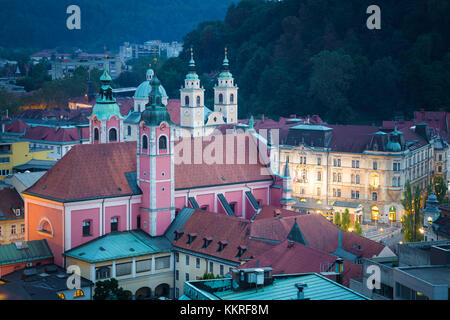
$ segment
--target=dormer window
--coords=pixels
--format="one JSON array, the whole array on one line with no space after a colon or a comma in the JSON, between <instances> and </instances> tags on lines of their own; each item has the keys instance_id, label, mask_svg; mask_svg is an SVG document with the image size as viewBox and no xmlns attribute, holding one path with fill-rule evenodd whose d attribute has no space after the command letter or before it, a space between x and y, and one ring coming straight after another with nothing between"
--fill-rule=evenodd
<instances>
[{"instance_id":1,"label":"dormer window","mask_svg":"<svg viewBox=\"0 0 450 320\"><path fill-rule=\"evenodd\" d=\"M198 234L196 233L189 233L188 236L188 240L186 244L189 245L194 241Z\"/></svg>"},{"instance_id":2,"label":"dormer window","mask_svg":"<svg viewBox=\"0 0 450 320\"><path fill-rule=\"evenodd\" d=\"M175 233L175 236L174 241L178 241L182 236L184 233L184 232L180 230L177 230L173 233Z\"/></svg>"},{"instance_id":3,"label":"dormer window","mask_svg":"<svg viewBox=\"0 0 450 320\"><path fill-rule=\"evenodd\" d=\"M236 256L236 258L240 258L245 252L247 250L247 246L241 245L238 248L238 252Z\"/></svg>"},{"instance_id":4,"label":"dormer window","mask_svg":"<svg viewBox=\"0 0 450 320\"><path fill-rule=\"evenodd\" d=\"M226 246L228 243L228 241L222 241L222 240L218 242L219 246L218 250L217 251L218 253L223 251L223 250Z\"/></svg>"},{"instance_id":5,"label":"dormer window","mask_svg":"<svg viewBox=\"0 0 450 320\"><path fill-rule=\"evenodd\" d=\"M206 237L202 239L204 240L204 241L202 249L206 249L212 241L212 237Z\"/></svg>"}]
</instances>

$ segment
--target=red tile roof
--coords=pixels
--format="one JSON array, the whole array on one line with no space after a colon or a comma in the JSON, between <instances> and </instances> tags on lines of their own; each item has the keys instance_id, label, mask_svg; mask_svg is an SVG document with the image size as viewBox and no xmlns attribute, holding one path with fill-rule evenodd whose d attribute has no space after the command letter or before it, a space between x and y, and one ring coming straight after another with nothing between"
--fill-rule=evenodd
<instances>
[{"instance_id":1,"label":"red tile roof","mask_svg":"<svg viewBox=\"0 0 450 320\"><path fill-rule=\"evenodd\" d=\"M10 133L24 133L27 128L29 128L29 127L24 121L20 120L16 120L10 123L6 123L4 127L4 131Z\"/></svg>"},{"instance_id":2,"label":"red tile roof","mask_svg":"<svg viewBox=\"0 0 450 320\"><path fill-rule=\"evenodd\" d=\"M22 219L24 216L23 212L24 204L23 200L17 191L13 188L7 188L7 187L0 190L0 221L3 220ZM20 216L16 216L12 209L22 209Z\"/></svg>"},{"instance_id":3,"label":"red tile roof","mask_svg":"<svg viewBox=\"0 0 450 320\"><path fill-rule=\"evenodd\" d=\"M107 144L94 144L76 145L31 187L24 192L41 196L45 198L56 199L62 201L68 201L80 199L101 198L134 194L126 178L125 173L136 172L136 142L123 142L125 143Z\"/></svg>"},{"instance_id":4,"label":"red tile roof","mask_svg":"<svg viewBox=\"0 0 450 320\"><path fill-rule=\"evenodd\" d=\"M45 174L28 192L48 198L58 199L62 201L69 201L101 197L110 197L131 194L131 190L125 178L125 172L136 172L136 142L123 142L114 144L76 145ZM262 174L267 172L267 168L259 164L200 164L177 163L177 157L175 163L175 189L183 189L204 186L233 184L253 181L272 180L271 176ZM246 147L247 160L249 151ZM189 139L191 144L196 143ZM118 191L119 186L122 190ZM247 147L249 142L247 138Z\"/></svg>"},{"instance_id":5,"label":"red tile roof","mask_svg":"<svg viewBox=\"0 0 450 320\"><path fill-rule=\"evenodd\" d=\"M273 206L267 205L262 208L258 215L255 216L254 221L264 219L272 219L275 217L287 217L303 215L304 214L300 213L294 211L288 210Z\"/></svg>"},{"instance_id":6,"label":"red tile roof","mask_svg":"<svg viewBox=\"0 0 450 320\"><path fill-rule=\"evenodd\" d=\"M178 240L173 242L174 247L200 253L235 262L240 262L246 259L249 259L264 252L268 249L273 247L273 243L262 241L258 241L249 239L249 230L250 222L241 218L233 217L227 215L207 212L202 210L196 210L184 225L183 228L184 233ZM240 245L247 248L240 258L237 257ZM188 234L192 233L197 234L194 240L188 245ZM204 250L204 238L214 238ZM226 244L222 251L218 252L219 246L219 241L224 241Z\"/></svg>"},{"instance_id":7,"label":"red tile roof","mask_svg":"<svg viewBox=\"0 0 450 320\"><path fill-rule=\"evenodd\" d=\"M284 274L307 273L313 272L318 273L328 271L333 272L335 271L333 263L336 261L337 257L328 253L291 241L286 240L256 257L238 268L273 267L273 274ZM349 287L349 279L362 278L362 266L344 260L343 269L343 284ZM335 275L329 275L325 277L335 280Z\"/></svg>"},{"instance_id":8,"label":"red tile roof","mask_svg":"<svg viewBox=\"0 0 450 320\"><path fill-rule=\"evenodd\" d=\"M180 124L180 100L178 99L169 99L166 107L170 115L171 121L176 124Z\"/></svg>"},{"instance_id":9,"label":"red tile roof","mask_svg":"<svg viewBox=\"0 0 450 320\"><path fill-rule=\"evenodd\" d=\"M340 229L321 215L314 214L308 215L301 215L282 218L277 218L256 220L252 223L250 237L257 239L262 239L280 241L284 241L291 230L294 223L296 221L309 247L322 251L330 253L338 249L339 241L339 233ZM342 231L342 248L347 251L352 253L359 257L369 258L379 254L383 250L384 246L376 242L353 233Z\"/></svg>"},{"instance_id":10,"label":"red tile roof","mask_svg":"<svg viewBox=\"0 0 450 320\"><path fill-rule=\"evenodd\" d=\"M22 138L27 140L44 141L50 142L71 143L75 143L80 142L80 131L83 129L77 128L65 128L41 126L37 126L35 127L31 127L27 129L25 135L22 136Z\"/></svg>"},{"instance_id":11,"label":"red tile roof","mask_svg":"<svg viewBox=\"0 0 450 320\"><path fill-rule=\"evenodd\" d=\"M175 181L176 189L183 189L196 187L213 186L255 181L272 180L270 173L270 169L261 164L260 161L253 163L250 157L251 152L250 147L256 149L254 138L249 135L239 134L230 134L223 138L223 149L222 164L208 164L205 160L200 164L195 164L195 160L194 156L199 155L196 151L196 145L203 146L203 155L210 154L207 150L209 144L211 146L217 141L214 135L210 141L201 137L190 139L186 144L186 139L179 140L174 144L180 147L190 145L191 151L190 163L184 163L178 164L177 161L181 162L182 157L176 157L175 162ZM234 142L233 156L229 159L233 159L232 164L227 164L227 147L228 143L224 143L231 138ZM245 164L238 164L238 157L243 157ZM177 154L177 146L175 152Z\"/></svg>"}]
</instances>

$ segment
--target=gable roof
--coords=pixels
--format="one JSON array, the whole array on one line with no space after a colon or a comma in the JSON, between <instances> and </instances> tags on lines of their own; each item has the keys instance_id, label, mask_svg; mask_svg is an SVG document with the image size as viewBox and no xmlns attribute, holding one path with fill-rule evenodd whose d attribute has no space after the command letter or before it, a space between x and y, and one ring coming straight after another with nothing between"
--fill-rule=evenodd
<instances>
[{"instance_id":1,"label":"gable roof","mask_svg":"<svg viewBox=\"0 0 450 320\"><path fill-rule=\"evenodd\" d=\"M280 243L285 240L291 231L296 220L299 229L309 247L329 253L338 252L346 253L344 260L348 256L352 255L359 257L370 258L380 253L384 247L383 245L371 240L350 232L342 231L331 222L321 215L317 214L311 214L307 215L301 215L282 218L263 219L254 221L251 226L250 237L257 239L263 239ZM340 232L342 237L340 242L339 237Z\"/></svg>"},{"instance_id":2,"label":"gable roof","mask_svg":"<svg viewBox=\"0 0 450 320\"><path fill-rule=\"evenodd\" d=\"M142 193L136 185L136 169L137 165L136 142L122 142L110 144L84 144L76 145L31 187L23 193L64 202L82 200L132 195ZM204 162L200 164L194 164L194 155L192 154L191 163L183 163L175 158L175 190L258 181L271 181L270 169L259 163L251 163L249 145L255 141L247 136L245 152L241 152L246 159L244 164L237 164L237 148L235 142L234 157L234 164L225 164L227 150L225 142L223 146L224 164L208 164ZM212 142L200 140L204 149ZM187 143L194 146L196 141L187 137ZM230 135L236 142L238 135ZM177 151L175 147L175 157L177 157ZM178 143L182 143L179 139Z\"/></svg>"},{"instance_id":3,"label":"gable roof","mask_svg":"<svg viewBox=\"0 0 450 320\"><path fill-rule=\"evenodd\" d=\"M117 196L124 196L136 194L134 186L130 186L126 174L132 172L136 172L136 142L123 142L125 143L107 144L92 144L76 145L31 187L23 192L26 194L35 195L46 198L64 202L70 201L112 197Z\"/></svg>"},{"instance_id":4,"label":"gable roof","mask_svg":"<svg viewBox=\"0 0 450 320\"><path fill-rule=\"evenodd\" d=\"M5 220L22 219L24 218L24 214L22 209L24 208L24 204L23 200L17 191L13 188L7 188L0 189L0 221ZM21 213L18 217L11 209L21 209Z\"/></svg>"},{"instance_id":5,"label":"gable roof","mask_svg":"<svg viewBox=\"0 0 450 320\"><path fill-rule=\"evenodd\" d=\"M223 214L212 213L202 210L196 210L184 225L182 229L177 231L182 233L179 239L173 241L172 245L176 248L187 250L201 254L207 255L237 263L257 255L264 251L268 248L274 246L271 243L249 239L250 229L249 231L250 222L241 218L233 217ZM238 258L239 247L245 248L244 253ZM205 242L204 238L211 241L207 247L203 249ZM219 251L220 242L226 245ZM188 239L195 237L188 245Z\"/></svg>"},{"instance_id":6,"label":"gable roof","mask_svg":"<svg viewBox=\"0 0 450 320\"><path fill-rule=\"evenodd\" d=\"M284 274L307 273L313 272L318 273L329 271L334 273L334 263L337 257L328 253L297 243L286 240L275 246L239 267L239 269L262 267L273 267L273 274ZM353 278L360 278L362 275L362 266L344 260L343 275L343 285L349 286L349 280ZM326 275L329 279L334 280L334 276Z\"/></svg>"}]
</instances>

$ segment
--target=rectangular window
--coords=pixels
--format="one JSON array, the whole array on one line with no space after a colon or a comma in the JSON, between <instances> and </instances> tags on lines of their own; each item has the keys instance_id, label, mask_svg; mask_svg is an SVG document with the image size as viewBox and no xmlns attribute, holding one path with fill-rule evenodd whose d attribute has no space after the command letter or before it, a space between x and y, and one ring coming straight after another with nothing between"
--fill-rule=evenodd
<instances>
[{"instance_id":1,"label":"rectangular window","mask_svg":"<svg viewBox=\"0 0 450 320\"><path fill-rule=\"evenodd\" d=\"M337 197L341 197L341 189L337 189Z\"/></svg>"},{"instance_id":2,"label":"rectangular window","mask_svg":"<svg viewBox=\"0 0 450 320\"><path fill-rule=\"evenodd\" d=\"M359 168L360 166L360 161L358 160L356 160L356 168Z\"/></svg>"},{"instance_id":3,"label":"rectangular window","mask_svg":"<svg viewBox=\"0 0 450 320\"><path fill-rule=\"evenodd\" d=\"M118 264L116 266L116 276L121 276L130 275L131 273L132 267L132 263L130 262L126 263L124 263Z\"/></svg>"},{"instance_id":4,"label":"rectangular window","mask_svg":"<svg viewBox=\"0 0 450 320\"><path fill-rule=\"evenodd\" d=\"M321 171L317 172L317 181L321 181L321 172L319 172Z\"/></svg>"},{"instance_id":5,"label":"rectangular window","mask_svg":"<svg viewBox=\"0 0 450 320\"><path fill-rule=\"evenodd\" d=\"M352 160L352 168L353 168L357 167L355 165L355 160Z\"/></svg>"},{"instance_id":6,"label":"rectangular window","mask_svg":"<svg viewBox=\"0 0 450 320\"><path fill-rule=\"evenodd\" d=\"M165 256L167 257L160 257L155 259L155 269L158 270L165 269L170 267L170 256Z\"/></svg>"},{"instance_id":7,"label":"rectangular window","mask_svg":"<svg viewBox=\"0 0 450 320\"><path fill-rule=\"evenodd\" d=\"M151 259L147 259L145 260L141 260L136 262L136 273L146 272L151 271L152 265L152 261Z\"/></svg>"},{"instance_id":8,"label":"rectangular window","mask_svg":"<svg viewBox=\"0 0 450 320\"><path fill-rule=\"evenodd\" d=\"M375 160L373 163L373 170L377 170L377 163Z\"/></svg>"},{"instance_id":9,"label":"rectangular window","mask_svg":"<svg viewBox=\"0 0 450 320\"><path fill-rule=\"evenodd\" d=\"M25 224L21 224L21 228L20 231L22 234L25 233Z\"/></svg>"},{"instance_id":10,"label":"rectangular window","mask_svg":"<svg viewBox=\"0 0 450 320\"><path fill-rule=\"evenodd\" d=\"M175 273L175 280L178 281L179 279L179 270L176 270Z\"/></svg>"},{"instance_id":11,"label":"rectangular window","mask_svg":"<svg viewBox=\"0 0 450 320\"><path fill-rule=\"evenodd\" d=\"M16 233L16 225L11 225L11 235L15 235Z\"/></svg>"},{"instance_id":12,"label":"rectangular window","mask_svg":"<svg viewBox=\"0 0 450 320\"><path fill-rule=\"evenodd\" d=\"M210 273L214 273L214 266L213 262L209 262L209 271Z\"/></svg>"},{"instance_id":13,"label":"rectangular window","mask_svg":"<svg viewBox=\"0 0 450 320\"><path fill-rule=\"evenodd\" d=\"M106 279L110 278L110 270L111 266L104 266L102 267L96 268L96 280Z\"/></svg>"},{"instance_id":14,"label":"rectangular window","mask_svg":"<svg viewBox=\"0 0 450 320\"><path fill-rule=\"evenodd\" d=\"M224 274L224 266L222 265L220 265L220 275L223 276Z\"/></svg>"},{"instance_id":15,"label":"rectangular window","mask_svg":"<svg viewBox=\"0 0 450 320\"><path fill-rule=\"evenodd\" d=\"M198 268L199 270L200 266L200 258L196 258L196 268Z\"/></svg>"},{"instance_id":16,"label":"rectangular window","mask_svg":"<svg viewBox=\"0 0 450 320\"><path fill-rule=\"evenodd\" d=\"M190 260L188 255L186 255L186 259L185 263L186 261L186 266L189 266Z\"/></svg>"},{"instance_id":17,"label":"rectangular window","mask_svg":"<svg viewBox=\"0 0 450 320\"><path fill-rule=\"evenodd\" d=\"M0 236L2 236L2 226L0 226Z\"/></svg>"},{"instance_id":18,"label":"rectangular window","mask_svg":"<svg viewBox=\"0 0 450 320\"><path fill-rule=\"evenodd\" d=\"M115 218L111 218L111 232L115 232L118 231L118 219L116 216Z\"/></svg>"},{"instance_id":19,"label":"rectangular window","mask_svg":"<svg viewBox=\"0 0 450 320\"><path fill-rule=\"evenodd\" d=\"M321 159L319 156L317 159L317 163L320 167L321 163Z\"/></svg>"},{"instance_id":20,"label":"rectangular window","mask_svg":"<svg viewBox=\"0 0 450 320\"><path fill-rule=\"evenodd\" d=\"M186 273L185 276L185 281L189 281L189 273Z\"/></svg>"},{"instance_id":21,"label":"rectangular window","mask_svg":"<svg viewBox=\"0 0 450 320\"><path fill-rule=\"evenodd\" d=\"M9 163L10 162L10 158L8 157L3 157L1 158L0 159L0 163Z\"/></svg>"},{"instance_id":22,"label":"rectangular window","mask_svg":"<svg viewBox=\"0 0 450 320\"><path fill-rule=\"evenodd\" d=\"M175 258L177 263L179 262L179 254L177 251L175 254Z\"/></svg>"},{"instance_id":23,"label":"rectangular window","mask_svg":"<svg viewBox=\"0 0 450 320\"><path fill-rule=\"evenodd\" d=\"M179 288L175 288L175 298L179 298Z\"/></svg>"},{"instance_id":24,"label":"rectangular window","mask_svg":"<svg viewBox=\"0 0 450 320\"><path fill-rule=\"evenodd\" d=\"M85 236L91 236L91 221L83 221L82 232L84 237Z\"/></svg>"}]
</instances>

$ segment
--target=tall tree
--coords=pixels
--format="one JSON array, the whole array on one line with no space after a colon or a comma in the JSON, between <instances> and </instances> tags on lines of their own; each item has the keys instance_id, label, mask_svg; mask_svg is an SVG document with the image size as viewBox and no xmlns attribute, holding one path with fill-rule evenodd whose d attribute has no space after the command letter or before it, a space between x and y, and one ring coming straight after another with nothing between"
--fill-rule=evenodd
<instances>
[{"instance_id":1,"label":"tall tree","mask_svg":"<svg viewBox=\"0 0 450 320\"><path fill-rule=\"evenodd\" d=\"M350 214L348 208L346 208L343 213L342 215L341 228L343 230L348 231L349 227L350 229L351 221Z\"/></svg>"},{"instance_id":2,"label":"tall tree","mask_svg":"<svg viewBox=\"0 0 450 320\"><path fill-rule=\"evenodd\" d=\"M414 242L422 240L423 236L420 232L420 229L423 224L423 221L421 211L421 191L418 186L415 186L413 190L408 179L405 185L405 190L403 194L402 204L404 209L404 214L402 218L402 228L404 234L404 238L406 242Z\"/></svg>"},{"instance_id":3,"label":"tall tree","mask_svg":"<svg viewBox=\"0 0 450 320\"><path fill-rule=\"evenodd\" d=\"M447 185L442 176L435 176L433 180L433 186L434 192L440 204L441 204L446 196L447 190Z\"/></svg>"}]
</instances>

